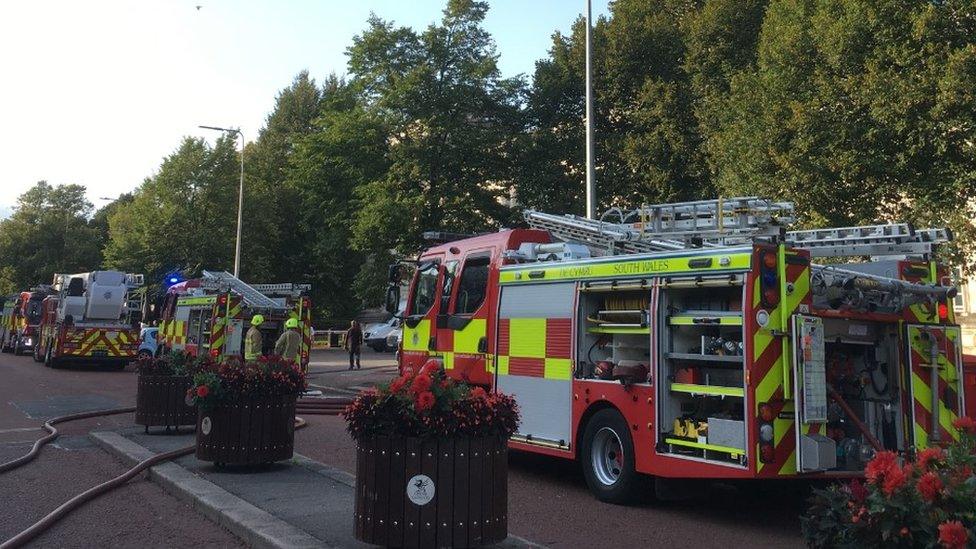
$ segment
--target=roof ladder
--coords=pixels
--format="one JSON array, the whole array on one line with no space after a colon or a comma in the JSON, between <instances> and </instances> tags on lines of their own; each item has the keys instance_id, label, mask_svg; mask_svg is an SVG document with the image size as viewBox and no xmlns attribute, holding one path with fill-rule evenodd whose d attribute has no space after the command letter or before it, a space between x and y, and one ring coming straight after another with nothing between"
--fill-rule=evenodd
<instances>
[{"instance_id":1,"label":"roof ladder","mask_svg":"<svg viewBox=\"0 0 976 549\"><path fill-rule=\"evenodd\" d=\"M273 309L283 309L277 302L228 272L224 271L209 271L203 270L203 279L212 281L224 286L241 295L247 304L253 307Z\"/></svg>"}]
</instances>

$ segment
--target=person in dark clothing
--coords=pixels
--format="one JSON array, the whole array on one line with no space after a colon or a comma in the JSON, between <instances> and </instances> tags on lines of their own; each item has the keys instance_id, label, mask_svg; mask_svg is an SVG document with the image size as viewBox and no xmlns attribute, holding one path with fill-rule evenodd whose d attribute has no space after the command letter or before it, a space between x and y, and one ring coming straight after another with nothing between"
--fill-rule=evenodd
<instances>
[{"instance_id":1,"label":"person in dark clothing","mask_svg":"<svg viewBox=\"0 0 976 549\"><path fill-rule=\"evenodd\" d=\"M352 319L350 326L345 335L345 347L349 352L349 370L361 368L360 361L361 348L363 341L363 333L357 321Z\"/></svg>"}]
</instances>

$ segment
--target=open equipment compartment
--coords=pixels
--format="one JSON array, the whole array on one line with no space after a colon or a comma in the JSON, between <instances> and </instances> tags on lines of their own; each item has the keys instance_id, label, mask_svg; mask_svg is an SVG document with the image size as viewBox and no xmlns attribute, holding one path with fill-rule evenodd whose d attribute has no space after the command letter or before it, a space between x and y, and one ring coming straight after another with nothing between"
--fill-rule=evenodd
<instances>
[{"instance_id":1,"label":"open equipment compartment","mask_svg":"<svg viewBox=\"0 0 976 549\"><path fill-rule=\"evenodd\" d=\"M627 379L627 383L647 383L650 365L650 301L652 288L647 281L619 282L596 281L581 284L579 290L578 334L578 367L575 375L579 379L614 381L614 369L618 366L634 368L638 375ZM642 365L645 369L644 375L640 375Z\"/></svg>"},{"instance_id":2,"label":"open equipment compartment","mask_svg":"<svg viewBox=\"0 0 976 549\"><path fill-rule=\"evenodd\" d=\"M836 442L836 465L829 470L844 471L861 471L874 454L870 438L871 436L886 450L907 451L905 433L901 422L904 392L897 325L850 319L823 318L823 339L826 383L837 396L829 399L823 434Z\"/></svg>"},{"instance_id":3,"label":"open equipment compartment","mask_svg":"<svg viewBox=\"0 0 976 549\"><path fill-rule=\"evenodd\" d=\"M659 363L657 397L657 452L677 456L745 466L747 452L745 418L745 374L743 316L743 275L727 275L710 279L668 279L660 284L660 301L657 312L660 325Z\"/></svg>"}]
</instances>

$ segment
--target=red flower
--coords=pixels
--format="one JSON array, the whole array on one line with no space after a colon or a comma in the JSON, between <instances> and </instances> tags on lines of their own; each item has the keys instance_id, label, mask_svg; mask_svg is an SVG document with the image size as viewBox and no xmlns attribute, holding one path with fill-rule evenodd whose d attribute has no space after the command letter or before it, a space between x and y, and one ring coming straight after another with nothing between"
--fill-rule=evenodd
<instances>
[{"instance_id":1,"label":"red flower","mask_svg":"<svg viewBox=\"0 0 976 549\"><path fill-rule=\"evenodd\" d=\"M435 402L435 398L432 392L428 391L420 393L417 397L415 403L415 407L418 412L425 411L429 409L433 406Z\"/></svg>"},{"instance_id":2,"label":"red flower","mask_svg":"<svg viewBox=\"0 0 976 549\"><path fill-rule=\"evenodd\" d=\"M968 532L961 522L957 521L948 521L939 525L939 540L942 546L951 549L965 549L968 539Z\"/></svg>"},{"instance_id":3,"label":"red flower","mask_svg":"<svg viewBox=\"0 0 976 549\"><path fill-rule=\"evenodd\" d=\"M911 472L911 465L906 465L903 469L894 464L884 475L884 480L882 486L882 490L887 496L891 496L906 483Z\"/></svg>"},{"instance_id":4,"label":"red flower","mask_svg":"<svg viewBox=\"0 0 976 549\"><path fill-rule=\"evenodd\" d=\"M976 420L967 416L963 416L956 419L953 423L953 427L968 434L972 435L976 435Z\"/></svg>"},{"instance_id":5,"label":"red flower","mask_svg":"<svg viewBox=\"0 0 976 549\"><path fill-rule=\"evenodd\" d=\"M903 537L907 536L910 534L910 530L906 527L902 527L900 531L900 535Z\"/></svg>"},{"instance_id":6,"label":"red flower","mask_svg":"<svg viewBox=\"0 0 976 549\"><path fill-rule=\"evenodd\" d=\"M917 484L917 489L922 498L928 502L933 502L938 496L943 487L943 483L937 474L933 472L927 472L920 477Z\"/></svg>"},{"instance_id":7,"label":"red flower","mask_svg":"<svg viewBox=\"0 0 976 549\"><path fill-rule=\"evenodd\" d=\"M897 456L894 452L888 451L881 451L867 465L865 471L865 476L869 483L877 483L883 480L890 469L898 467L897 462Z\"/></svg>"},{"instance_id":8,"label":"red flower","mask_svg":"<svg viewBox=\"0 0 976 549\"><path fill-rule=\"evenodd\" d=\"M470 394L471 398L480 400L486 398L487 394L485 390L481 387L477 386L471 389Z\"/></svg>"},{"instance_id":9,"label":"red flower","mask_svg":"<svg viewBox=\"0 0 976 549\"><path fill-rule=\"evenodd\" d=\"M197 397L201 398L205 398L209 393L209 387L206 385L201 385L196 388L196 393Z\"/></svg>"},{"instance_id":10,"label":"red flower","mask_svg":"<svg viewBox=\"0 0 976 549\"><path fill-rule=\"evenodd\" d=\"M858 503L862 503L868 497L868 492L864 485L857 479L853 479L849 485L849 489L851 493L853 500Z\"/></svg>"},{"instance_id":11,"label":"red flower","mask_svg":"<svg viewBox=\"0 0 976 549\"><path fill-rule=\"evenodd\" d=\"M929 470L933 462L941 461L943 457L943 453L941 448L936 447L934 448L928 448L920 452L917 457L917 463L920 471L925 472Z\"/></svg>"},{"instance_id":12,"label":"red flower","mask_svg":"<svg viewBox=\"0 0 976 549\"><path fill-rule=\"evenodd\" d=\"M413 382L410 390L416 394L427 392L431 389L432 381L429 376L425 374L421 374L416 377Z\"/></svg>"},{"instance_id":13,"label":"red flower","mask_svg":"<svg viewBox=\"0 0 976 549\"><path fill-rule=\"evenodd\" d=\"M407 378L404 376L399 376L391 383L389 389L391 393L397 393L401 391L405 386L407 382Z\"/></svg>"}]
</instances>

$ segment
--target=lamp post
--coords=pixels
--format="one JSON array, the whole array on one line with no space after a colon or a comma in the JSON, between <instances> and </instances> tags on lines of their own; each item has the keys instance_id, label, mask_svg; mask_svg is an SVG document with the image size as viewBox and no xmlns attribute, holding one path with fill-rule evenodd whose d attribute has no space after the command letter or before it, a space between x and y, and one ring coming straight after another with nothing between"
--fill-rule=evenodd
<instances>
[{"instance_id":1,"label":"lamp post","mask_svg":"<svg viewBox=\"0 0 976 549\"><path fill-rule=\"evenodd\" d=\"M585 62L585 94L586 128L586 217L590 219L596 219L596 182L594 160L594 133L593 104L591 54L592 4L591 0L587 0L586 5Z\"/></svg>"},{"instance_id":2,"label":"lamp post","mask_svg":"<svg viewBox=\"0 0 976 549\"><path fill-rule=\"evenodd\" d=\"M236 242L233 273L235 277L239 277L242 231L242 216L243 202L244 180L244 150L245 144L243 134L239 128L227 128L201 125L199 128L225 132L241 138L241 146L240 165L241 163L237 219Z\"/></svg>"}]
</instances>

